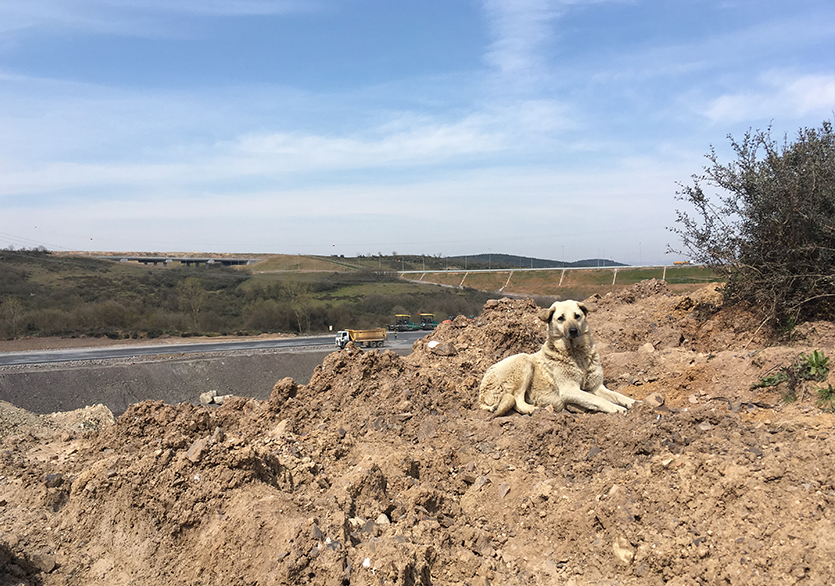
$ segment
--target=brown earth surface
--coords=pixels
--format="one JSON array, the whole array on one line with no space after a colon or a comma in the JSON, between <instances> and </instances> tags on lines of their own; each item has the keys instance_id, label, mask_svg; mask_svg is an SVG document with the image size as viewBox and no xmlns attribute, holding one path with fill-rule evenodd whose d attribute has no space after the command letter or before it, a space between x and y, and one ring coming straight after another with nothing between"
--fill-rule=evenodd
<instances>
[{"instance_id":1,"label":"brown earth surface","mask_svg":"<svg viewBox=\"0 0 835 586\"><path fill-rule=\"evenodd\" d=\"M415 343L411 356L349 347L329 355L302 387L288 378L278 382L268 400L234 398L217 407L147 401L133 405L113 424L102 407L40 417L5 404L0 412L0 584L400 585L529 584L606 585L835 584L835 416L816 407L811 385L795 403L783 403L778 389L751 390L751 384L814 348L832 355L835 324L804 324L791 342L771 345L754 314L723 306L714 286L685 295L674 295L662 281L651 281L586 301L609 387L644 401L624 415L539 411L496 418L476 407L478 383L487 366L512 353L536 351L545 338L532 301L505 299L487 302L483 314L470 322L462 316Z\"/></svg>"}]
</instances>

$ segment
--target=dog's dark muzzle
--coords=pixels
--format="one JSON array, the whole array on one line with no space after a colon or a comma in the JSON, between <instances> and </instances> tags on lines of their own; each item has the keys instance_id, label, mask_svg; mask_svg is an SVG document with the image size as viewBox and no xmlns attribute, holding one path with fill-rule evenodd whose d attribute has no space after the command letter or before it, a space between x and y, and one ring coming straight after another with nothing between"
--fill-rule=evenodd
<instances>
[{"instance_id":1,"label":"dog's dark muzzle","mask_svg":"<svg viewBox=\"0 0 835 586\"><path fill-rule=\"evenodd\" d=\"M571 339L576 338L580 336L580 330L577 326L571 326L567 328L567 337Z\"/></svg>"}]
</instances>

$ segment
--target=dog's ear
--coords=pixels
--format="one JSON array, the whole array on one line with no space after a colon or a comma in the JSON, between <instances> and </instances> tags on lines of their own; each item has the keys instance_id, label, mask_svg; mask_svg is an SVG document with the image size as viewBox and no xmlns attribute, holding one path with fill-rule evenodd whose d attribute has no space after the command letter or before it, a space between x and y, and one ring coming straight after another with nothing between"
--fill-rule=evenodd
<instances>
[{"instance_id":1,"label":"dog's ear","mask_svg":"<svg viewBox=\"0 0 835 586\"><path fill-rule=\"evenodd\" d=\"M588 307L583 303L582 302L578 302L578 305L581 310L584 314L584 315L588 315L589 311Z\"/></svg>"},{"instance_id":2,"label":"dog's ear","mask_svg":"<svg viewBox=\"0 0 835 586\"><path fill-rule=\"evenodd\" d=\"M551 319L555 310L554 306L547 308L541 310L538 315L539 319L546 323L550 322Z\"/></svg>"}]
</instances>

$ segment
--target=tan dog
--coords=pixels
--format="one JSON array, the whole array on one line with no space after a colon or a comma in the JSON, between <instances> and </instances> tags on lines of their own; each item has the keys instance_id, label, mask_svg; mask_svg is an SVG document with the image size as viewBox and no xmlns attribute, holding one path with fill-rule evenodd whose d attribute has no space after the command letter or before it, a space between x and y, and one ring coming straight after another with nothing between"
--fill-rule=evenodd
<instances>
[{"instance_id":1,"label":"tan dog","mask_svg":"<svg viewBox=\"0 0 835 586\"><path fill-rule=\"evenodd\" d=\"M529 414L539 406L552 405L557 412L569 404L587 411L599 411L609 413L622 412L633 405L633 399L604 387L601 362L586 321L587 307L575 301L563 301L541 311L538 317L547 323L547 340L541 349L533 354L517 354L506 358L490 367L485 373L480 386L479 406L500 416L514 408L520 413Z\"/></svg>"}]
</instances>

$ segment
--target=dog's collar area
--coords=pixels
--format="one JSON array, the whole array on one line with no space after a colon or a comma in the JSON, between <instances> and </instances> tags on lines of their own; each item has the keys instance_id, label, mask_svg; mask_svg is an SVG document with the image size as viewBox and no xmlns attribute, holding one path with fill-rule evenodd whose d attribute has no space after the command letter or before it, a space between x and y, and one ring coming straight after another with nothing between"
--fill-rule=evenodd
<instances>
[{"instance_id":1,"label":"dog's collar area","mask_svg":"<svg viewBox=\"0 0 835 586\"><path fill-rule=\"evenodd\" d=\"M581 348L585 345L582 342L584 336L580 335L575 338L563 337L558 340L550 340L546 341L543 347L550 353L559 355L561 352L560 348L562 348L573 353L579 348Z\"/></svg>"}]
</instances>

